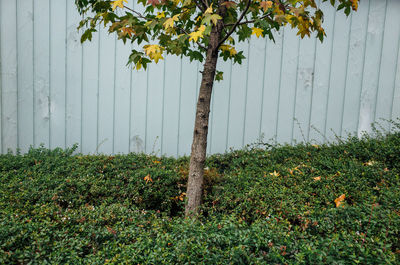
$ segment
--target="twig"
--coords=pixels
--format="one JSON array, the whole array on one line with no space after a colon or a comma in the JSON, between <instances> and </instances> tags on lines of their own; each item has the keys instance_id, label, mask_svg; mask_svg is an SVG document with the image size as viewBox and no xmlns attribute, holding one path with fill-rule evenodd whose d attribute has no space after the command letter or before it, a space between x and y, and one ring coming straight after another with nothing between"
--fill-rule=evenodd
<instances>
[{"instance_id":1,"label":"twig","mask_svg":"<svg viewBox=\"0 0 400 265\"><path fill-rule=\"evenodd\" d=\"M225 42L234 31L241 21L246 14L250 6L251 2L251 0L248 0L247 5L245 9L242 13L239 18L228 33L219 43L217 46L217 49Z\"/></svg>"}]
</instances>

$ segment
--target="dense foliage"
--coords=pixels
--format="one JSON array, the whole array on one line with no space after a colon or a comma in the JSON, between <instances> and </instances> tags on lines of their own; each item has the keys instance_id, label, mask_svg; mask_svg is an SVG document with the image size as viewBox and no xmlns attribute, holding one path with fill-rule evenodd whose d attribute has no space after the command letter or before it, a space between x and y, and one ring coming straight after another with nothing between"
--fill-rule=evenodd
<instances>
[{"instance_id":1,"label":"dense foliage","mask_svg":"<svg viewBox=\"0 0 400 265\"><path fill-rule=\"evenodd\" d=\"M284 1L278 0L271 1L259 0L232 1L228 0L139 0L135 1L121 0L112 1L106 0L75 0L77 8L82 17L79 28L84 30L82 34L81 41L91 40L93 33L97 32L100 26L107 28L109 33L116 33L121 41L137 44L133 49L127 62L137 69L147 68L147 64L164 59L163 54L171 54L186 57L203 62L209 46L212 29L220 22L223 29L220 33L219 54L224 60L231 59L236 63L241 63L244 58L243 51L236 51L235 46L236 42L247 41L252 35L274 39L274 35L282 27L287 25L295 29L301 38L309 37L313 34L322 41L325 35L323 24L323 13L321 7L330 5L348 15L352 10L358 10L359 0L288 0Z\"/></svg>"},{"instance_id":2,"label":"dense foliage","mask_svg":"<svg viewBox=\"0 0 400 265\"><path fill-rule=\"evenodd\" d=\"M255 145L243 150L212 156L207 160L205 194L201 217L197 220L183 219L185 188L188 171L188 158L177 159L134 154L110 156L73 154L74 149L64 150L31 149L26 155L0 155L0 264L84 263L95 264L113 263L118 264L353 264L400 264L400 132L385 135L366 136L361 139L351 137L337 144L285 146Z\"/></svg>"}]
</instances>

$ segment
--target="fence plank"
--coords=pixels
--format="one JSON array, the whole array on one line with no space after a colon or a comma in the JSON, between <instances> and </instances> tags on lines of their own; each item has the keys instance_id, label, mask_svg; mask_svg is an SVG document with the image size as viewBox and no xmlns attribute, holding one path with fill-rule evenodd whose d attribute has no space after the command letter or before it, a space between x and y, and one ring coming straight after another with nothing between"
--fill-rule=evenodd
<instances>
[{"instance_id":1,"label":"fence plank","mask_svg":"<svg viewBox=\"0 0 400 265\"><path fill-rule=\"evenodd\" d=\"M360 97L362 86L362 81L365 49L368 20L368 16L370 8L370 1L362 1L357 12L352 14L351 32L348 56L347 74L343 110L342 130L341 135L345 135L357 132L358 124L357 125L360 105Z\"/></svg>"},{"instance_id":2,"label":"fence plank","mask_svg":"<svg viewBox=\"0 0 400 265\"><path fill-rule=\"evenodd\" d=\"M400 17L398 14L398 10L400 10L400 2L396 0L388 0L387 11L385 24L383 44L381 48L382 50L382 54L378 84L378 88L375 113L375 121L379 122L385 129L389 129L391 124L378 120L378 118L391 119L391 109L393 101L394 86L394 82L396 75L396 69L397 59L396 55L400 45L400 39L393 39L393 36L399 35L400 29Z\"/></svg>"},{"instance_id":3,"label":"fence plank","mask_svg":"<svg viewBox=\"0 0 400 265\"><path fill-rule=\"evenodd\" d=\"M123 44L120 40L116 45L116 68L115 75L116 73L115 84L115 96L114 119L115 120L114 127L114 153L129 153L129 120L130 98L130 81L132 68L127 66L128 57L130 54L130 43Z\"/></svg>"},{"instance_id":4,"label":"fence plank","mask_svg":"<svg viewBox=\"0 0 400 265\"><path fill-rule=\"evenodd\" d=\"M51 1L47 0L36 0L34 3L34 49L33 48L34 56L34 80L33 84L34 92L34 142L36 147L43 143L45 147L49 147L49 141L50 137L49 133L50 129L49 125L50 115L50 66L50 42L49 44L50 36L50 10Z\"/></svg>"},{"instance_id":5,"label":"fence plank","mask_svg":"<svg viewBox=\"0 0 400 265\"><path fill-rule=\"evenodd\" d=\"M51 0L50 19L50 122L50 147L53 148L58 147L65 148L65 135L66 131L65 124L65 113L66 105L65 107L66 86L65 82L66 76L66 38L65 34L66 24L66 0Z\"/></svg>"},{"instance_id":6,"label":"fence plank","mask_svg":"<svg viewBox=\"0 0 400 265\"><path fill-rule=\"evenodd\" d=\"M73 1L66 0L67 4L67 18L66 37L67 41L66 62L66 90L65 105L66 109L65 118L65 128L66 126L65 143L66 147L70 147L74 144L79 144L81 149L81 125L82 79L82 47L80 43L80 36L76 29L78 22L80 18Z\"/></svg>"},{"instance_id":7,"label":"fence plank","mask_svg":"<svg viewBox=\"0 0 400 265\"><path fill-rule=\"evenodd\" d=\"M18 60L17 56L17 20L16 22L17 3L12 1L1 1L0 12L1 40L0 49L2 65L1 80L2 82L1 107L2 151L6 153L9 149L15 151L18 146L18 131L17 127L18 111L18 89L17 64Z\"/></svg>"},{"instance_id":8,"label":"fence plank","mask_svg":"<svg viewBox=\"0 0 400 265\"><path fill-rule=\"evenodd\" d=\"M34 142L33 135L34 127L33 123L34 119L33 114L34 113L33 90L32 86L34 77L33 68L33 31L34 33L33 24L34 17L33 10L33 1L25 1L17 0L17 37L18 41L17 45L18 63L18 139L18 146L22 152L27 152L29 148Z\"/></svg>"},{"instance_id":9,"label":"fence plank","mask_svg":"<svg viewBox=\"0 0 400 265\"><path fill-rule=\"evenodd\" d=\"M314 140L317 142L321 142L325 140L325 124L327 109L328 95L330 81L331 63L332 58L333 38L332 39L336 13L329 5L331 4L325 2L322 6L325 10L324 23L325 31L327 35L324 42L317 44L316 53L316 57L314 79L313 85L312 106L310 118L310 125L309 140Z\"/></svg>"},{"instance_id":10,"label":"fence plank","mask_svg":"<svg viewBox=\"0 0 400 265\"><path fill-rule=\"evenodd\" d=\"M98 100L99 78L99 49L100 35L99 33L95 33L91 42L86 42L83 44L82 57L82 108L82 119L81 123L82 137L81 141L82 147L82 152L87 153L91 153L95 152L98 145L97 125L98 121L97 117L98 113ZM105 34L107 33L103 32L101 33Z\"/></svg>"},{"instance_id":11,"label":"fence plank","mask_svg":"<svg viewBox=\"0 0 400 265\"><path fill-rule=\"evenodd\" d=\"M371 1L371 5L369 14L367 35L366 44L363 78L362 89L360 99L360 110L358 126L358 133L367 132L371 130L370 124L375 120L374 114L376 102L379 75L382 56L381 47L382 49L383 34L386 12L387 0L383 1Z\"/></svg>"}]
</instances>

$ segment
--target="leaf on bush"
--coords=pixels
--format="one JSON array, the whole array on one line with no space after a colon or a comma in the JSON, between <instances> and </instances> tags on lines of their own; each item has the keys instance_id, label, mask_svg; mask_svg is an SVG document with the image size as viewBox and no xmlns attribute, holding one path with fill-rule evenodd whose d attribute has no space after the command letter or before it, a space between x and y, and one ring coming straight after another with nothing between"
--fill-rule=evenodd
<instances>
[{"instance_id":1,"label":"leaf on bush","mask_svg":"<svg viewBox=\"0 0 400 265\"><path fill-rule=\"evenodd\" d=\"M274 169L274 172L268 174L275 177L276 177L280 176L279 172L276 172Z\"/></svg>"},{"instance_id":2,"label":"leaf on bush","mask_svg":"<svg viewBox=\"0 0 400 265\"><path fill-rule=\"evenodd\" d=\"M312 178L316 181L320 181L321 180L321 176L316 177Z\"/></svg>"},{"instance_id":3,"label":"leaf on bush","mask_svg":"<svg viewBox=\"0 0 400 265\"><path fill-rule=\"evenodd\" d=\"M342 195L335 199L334 201L336 205L336 207L339 207L343 202L345 198L345 194L342 194ZM342 207L344 207L343 204Z\"/></svg>"},{"instance_id":4,"label":"leaf on bush","mask_svg":"<svg viewBox=\"0 0 400 265\"><path fill-rule=\"evenodd\" d=\"M146 182L147 184L149 181L152 182L154 181L152 180L150 175L149 174L145 176L144 179Z\"/></svg>"}]
</instances>

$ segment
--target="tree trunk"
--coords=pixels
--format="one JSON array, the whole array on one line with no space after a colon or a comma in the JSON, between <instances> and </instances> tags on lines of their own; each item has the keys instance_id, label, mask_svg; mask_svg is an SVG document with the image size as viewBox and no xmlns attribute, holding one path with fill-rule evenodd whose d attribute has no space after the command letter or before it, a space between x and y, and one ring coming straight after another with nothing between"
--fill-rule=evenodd
<instances>
[{"instance_id":1,"label":"tree trunk","mask_svg":"<svg viewBox=\"0 0 400 265\"><path fill-rule=\"evenodd\" d=\"M204 165L206 157L207 139L209 120L210 106L213 84L215 75L218 56L218 42L219 44L222 28L221 22L211 30L210 41L207 50L207 54L202 74L202 78L196 110L195 124L194 129L189 169L189 176L186 195L187 199L185 211L185 216L188 217L197 216L202 199L204 172Z\"/></svg>"}]
</instances>

